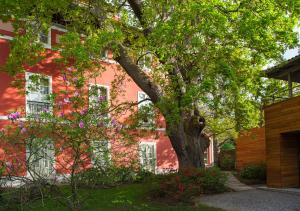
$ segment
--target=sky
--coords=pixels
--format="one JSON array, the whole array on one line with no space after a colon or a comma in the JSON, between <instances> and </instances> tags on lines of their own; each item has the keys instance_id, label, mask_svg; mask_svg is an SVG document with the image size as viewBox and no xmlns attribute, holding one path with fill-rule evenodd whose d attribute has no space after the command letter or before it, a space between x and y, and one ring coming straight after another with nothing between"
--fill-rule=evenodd
<instances>
[{"instance_id":1,"label":"sky","mask_svg":"<svg viewBox=\"0 0 300 211\"><path fill-rule=\"evenodd\" d=\"M284 57L285 59L289 59L299 54L300 52L299 53L299 48L294 48L296 49L290 49L285 52ZM298 33L298 37L300 41L300 28L297 28L296 30Z\"/></svg>"}]
</instances>

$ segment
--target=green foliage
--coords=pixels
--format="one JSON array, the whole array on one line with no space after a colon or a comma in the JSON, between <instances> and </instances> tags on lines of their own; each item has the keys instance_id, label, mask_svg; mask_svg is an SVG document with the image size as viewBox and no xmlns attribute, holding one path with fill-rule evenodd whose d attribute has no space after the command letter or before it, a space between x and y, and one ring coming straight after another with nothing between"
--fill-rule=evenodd
<instances>
[{"instance_id":1,"label":"green foliage","mask_svg":"<svg viewBox=\"0 0 300 211\"><path fill-rule=\"evenodd\" d=\"M97 189L92 189L80 188L78 191L83 197L85 199L81 210L184 210L182 211L191 210L222 211L222 209L215 208L206 206L201 204L196 207L195 206L183 205L176 204L176 206L171 206L163 202L159 203L149 199L148 195L153 186L153 183L142 183L140 184L131 184L119 186L113 188ZM43 200L36 200L29 203L25 204L21 207L16 203L11 203L11 207L7 209L0 203L0 210L17 210L21 209L25 211L34 210L57 210L64 211L71 210L65 207L57 201L58 196L54 196L52 197L46 198ZM67 187L62 187L66 193L69 191Z\"/></svg>"},{"instance_id":2,"label":"green foliage","mask_svg":"<svg viewBox=\"0 0 300 211\"><path fill-rule=\"evenodd\" d=\"M227 143L223 144L220 148L222 150L231 150L235 149L235 146L231 143Z\"/></svg>"},{"instance_id":3,"label":"green foliage","mask_svg":"<svg viewBox=\"0 0 300 211\"><path fill-rule=\"evenodd\" d=\"M234 149L232 150L221 150L219 154L219 167L223 170L234 170L235 168L235 151Z\"/></svg>"},{"instance_id":4,"label":"green foliage","mask_svg":"<svg viewBox=\"0 0 300 211\"><path fill-rule=\"evenodd\" d=\"M220 168L223 170L233 170L235 167L235 159L229 156L226 156L220 159Z\"/></svg>"},{"instance_id":5,"label":"green foliage","mask_svg":"<svg viewBox=\"0 0 300 211\"><path fill-rule=\"evenodd\" d=\"M241 178L245 179L254 180L258 180L265 181L266 179L266 165L264 164L255 164L257 165L252 164L254 165L249 165L243 168L239 173Z\"/></svg>"},{"instance_id":6,"label":"green foliage","mask_svg":"<svg viewBox=\"0 0 300 211\"><path fill-rule=\"evenodd\" d=\"M138 171L135 170L131 167L115 167L111 166L103 169L96 168L92 168L76 175L78 182L79 186L85 187L96 188L111 187L120 185L125 184L132 183L140 181L144 181L145 179L151 175L152 174L146 173L148 172Z\"/></svg>"},{"instance_id":7,"label":"green foliage","mask_svg":"<svg viewBox=\"0 0 300 211\"><path fill-rule=\"evenodd\" d=\"M298 23L300 0L292 1L288 0L276 1L272 0L258 1L236 1L210 0L200 1L195 0L181 1L147 0L141 2L141 10L136 13L121 1L82 1L82 5L75 1L70 0L58 1L14 1L0 0L0 18L7 21L13 17L16 31L22 28L30 29L32 24L26 24L35 21L39 29L44 29L51 25L51 21L58 17L65 19L68 32L63 38L59 47L64 64L71 59L78 70L83 71L88 68L99 70L99 65L95 65L99 59L101 51L108 48L113 50L115 57L119 55L118 48L120 44L126 48L130 62L134 64L142 52L148 51L154 58L154 65L150 74L153 83L159 86L164 94L155 104L165 116L169 123L179 121L182 113L193 109L193 105L197 104L206 108L203 113L207 121L208 128L222 138L236 135L236 131L253 127L262 122L261 108L263 99L270 90L269 82L261 77L261 71L264 66L271 62L281 61L281 56L284 51L297 45L297 36L293 29ZM22 61L31 64L39 58L38 49L33 42L39 31L29 30L28 36L17 36L5 70L14 75L23 70ZM81 41L84 33L84 42Z\"/></svg>"},{"instance_id":8,"label":"green foliage","mask_svg":"<svg viewBox=\"0 0 300 211\"><path fill-rule=\"evenodd\" d=\"M164 198L173 202L190 202L193 198L205 193L220 193L226 191L225 183L227 178L225 174L221 172L218 168L213 167L213 168L202 169L188 168L178 173L175 173L163 176L157 178L159 185L158 189L153 190L153 198Z\"/></svg>"}]
</instances>

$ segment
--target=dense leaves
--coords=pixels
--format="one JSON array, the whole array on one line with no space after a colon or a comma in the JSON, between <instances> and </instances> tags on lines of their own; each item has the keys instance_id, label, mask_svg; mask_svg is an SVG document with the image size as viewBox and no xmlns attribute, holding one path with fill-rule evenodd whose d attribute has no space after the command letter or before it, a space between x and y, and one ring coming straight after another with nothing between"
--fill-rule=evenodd
<instances>
[{"instance_id":1,"label":"dense leaves","mask_svg":"<svg viewBox=\"0 0 300 211\"><path fill-rule=\"evenodd\" d=\"M300 5L299 0L254 0L231 1L215 0L206 0L202 1L190 0L185 1L177 0L146 0L142 1L134 0L123 1L115 0L73 1L69 0L61 1L15 1L0 0L1 7L0 11L1 17L6 20L13 19L17 27L33 28L30 24L25 23L34 21L40 28L44 28L54 22L65 25L69 32L64 37L59 47L64 62L72 60L79 71L84 71L88 69L98 72L99 68L97 64L101 50L109 48L113 50L115 58L130 76L148 95L164 116L167 122L169 136L177 154L192 154L185 151L185 146L191 146L190 138L178 138L180 134L175 135L176 128L180 128L183 121L188 122L196 113L206 120L206 130L214 134L215 138L223 139L229 136L234 136L238 131L256 126L263 123L262 106L263 98L274 90L274 82L261 79L261 71L268 63L279 61L284 50L297 46L297 36L293 30L298 23ZM21 65L20 60L15 60L22 49L23 55L34 58L32 49L28 47L28 40L16 41L15 48L11 53L6 70L13 74L23 69L16 67ZM151 67L152 71L146 74L138 65L138 61L147 54L152 55L153 62ZM180 132L186 135L196 129L190 128ZM35 34L34 30L26 30ZM275 87L282 87L278 83Z\"/></svg>"}]
</instances>

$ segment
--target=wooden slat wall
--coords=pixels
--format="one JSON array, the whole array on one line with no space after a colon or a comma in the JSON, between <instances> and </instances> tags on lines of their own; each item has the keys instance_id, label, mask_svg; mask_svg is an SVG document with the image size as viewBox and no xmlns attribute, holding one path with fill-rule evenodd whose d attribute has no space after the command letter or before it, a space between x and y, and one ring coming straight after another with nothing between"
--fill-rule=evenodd
<instances>
[{"instance_id":1,"label":"wooden slat wall","mask_svg":"<svg viewBox=\"0 0 300 211\"><path fill-rule=\"evenodd\" d=\"M299 184L299 173L297 157L298 150L297 145L300 140L300 97L295 97L286 101L274 104L265 108L265 123L266 145L267 169L267 185L271 187L297 187Z\"/></svg>"},{"instance_id":2,"label":"wooden slat wall","mask_svg":"<svg viewBox=\"0 0 300 211\"><path fill-rule=\"evenodd\" d=\"M258 164L265 163L266 161L266 150L265 135L265 131L264 127L260 128L254 128L248 131L246 131L240 134L236 141L236 166L237 170L240 170L244 167L250 164Z\"/></svg>"}]
</instances>

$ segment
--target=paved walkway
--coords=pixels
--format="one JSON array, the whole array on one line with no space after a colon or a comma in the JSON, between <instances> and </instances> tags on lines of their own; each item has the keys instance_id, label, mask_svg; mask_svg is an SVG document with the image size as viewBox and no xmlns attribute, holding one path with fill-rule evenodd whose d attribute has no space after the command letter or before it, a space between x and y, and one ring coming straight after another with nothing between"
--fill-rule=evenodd
<instances>
[{"instance_id":1,"label":"paved walkway","mask_svg":"<svg viewBox=\"0 0 300 211\"><path fill-rule=\"evenodd\" d=\"M226 186L235 191L240 191L251 190L255 188L249 186L242 183L234 176L233 176L231 172L226 172L228 179L226 185Z\"/></svg>"},{"instance_id":2,"label":"paved walkway","mask_svg":"<svg viewBox=\"0 0 300 211\"><path fill-rule=\"evenodd\" d=\"M205 204L209 206L215 207L222 208L229 211L300 211L300 195L288 193L270 191L260 190L252 189L254 190L249 190L237 192L230 192L208 196L204 196L199 198L198 203Z\"/></svg>"},{"instance_id":3,"label":"paved walkway","mask_svg":"<svg viewBox=\"0 0 300 211\"><path fill-rule=\"evenodd\" d=\"M287 193L300 195L300 188L270 188L266 186L258 186L257 189L270 191L281 192Z\"/></svg>"},{"instance_id":4,"label":"paved walkway","mask_svg":"<svg viewBox=\"0 0 300 211\"><path fill-rule=\"evenodd\" d=\"M263 188L257 189L244 184L240 182L233 176L231 172L225 172L228 176L227 187L228 187L236 192L229 192L221 194L203 196L195 200L196 204L197 203L205 204L209 206L220 208L230 211L300 211L300 194L296 194L291 192L280 192L266 188L264 190Z\"/></svg>"}]
</instances>

